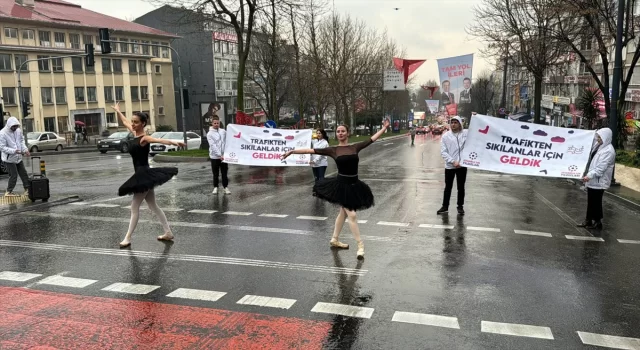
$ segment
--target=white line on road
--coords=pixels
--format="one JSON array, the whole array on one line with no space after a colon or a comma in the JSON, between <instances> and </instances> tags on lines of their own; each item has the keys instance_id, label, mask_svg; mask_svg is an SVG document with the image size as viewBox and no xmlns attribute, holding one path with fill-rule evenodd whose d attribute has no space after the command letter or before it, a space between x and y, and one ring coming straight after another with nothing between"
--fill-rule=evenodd
<instances>
[{"instance_id":1,"label":"white line on road","mask_svg":"<svg viewBox=\"0 0 640 350\"><path fill-rule=\"evenodd\" d=\"M481 321L481 332L508 335L527 337L545 339L553 340L554 338L550 328L537 326L519 324L501 323L486 321Z\"/></svg>"},{"instance_id":2,"label":"white line on road","mask_svg":"<svg viewBox=\"0 0 640 350\"><path fill-rule=\"evenodd\" d=\"M261 217L279 218L284 218L288 217L288 215L280 214L274 214L265 213L258 215Z\"/></svg>"},{"instance_id":3,"label":"white line on road","mask_svg":"<svg viewBox=\"0 0 640 350\"><path fill-rule=\"evenodd\" d=\"M627 244L640 244L640 241L638 240L632 240L622 239L618 239L619 244L620 243Z\"/></svg>"},{"instance_id":4,"label":"white line on road","mask_svg":"<svg viewBox=\"0 0 640 350\"><path fill-rule=\"evenodd\" d=\"M168 260L198 262L234 265L271 268L317 272L337 274L364 276L369 270L338 267L301 264L283 262L260 260L224 257L178 254L167 254L142 251L133 251L127 250L84 247L61 245L40 243L0 240L0 246L26 248L53 251L80 253L114 256L132 257L133 256L151 259L164 259Z\"/></svg>"},{"instance_id":5,"label":"white line on road","mask_svg":"<svg viewBox=\"0 0 640 350\"><path fill-rule=\"evenodd\" d=\"M203 214L212 214L218 212L215 210L207 210L196 209L188 211L188 213Z\"/></svg>"},{"instance_id":6,"label":"white line on road","mask_svg":"<svg viewBox=\"0 0 640 350\"><path fill-rule=\"evenodd\" d=\"M221 214L228 215L245 216L249 216L253 214L254 213L249 212L245 212L231 211L226 211L228 212L224 212Z\"/></svg>"},{"instance_id":7,"label":"white line on road","mask_svg":"<svg viewBox=\"0 0 640 350\"><path fill-rule=\"evenodd\" d=\"M367 220L357 220L357 223L360 224L365 224L369 221ZM348 223L349 219L348 218L344 221Z\"/></svg>"},{"instance_id":8,"label":"white line on road","mask_svg":"<svg viewBox=\"0 0 640 350\"><path fill-rule=\"evenodd\" d=\"M69 203L69 205L82 206L89 205L89 203L87 202L71 202L73 203Z\"/></svg>"},{"instance_id":9,"label":"white line on road","mask_svg":"<svg viewBox=\"0 0 640 350\"><path fill-rule=\"evenodd\" d=\"M115 197L111 198L99 200L93 201L91 202L96 203L104 202L113 201L126 198L127 197Z\"/></svg>"},{"instance_id":10,"label":"white line on road","mask_svg":"<svg viewBox=\"0 0 640 350\"><path fill-rule=\"evenodd\" d=\"M390 242L394 241L394 240L394 238L390 237L372 236L366 235L361 235L362 240L373 241L386 242ZM399 239L395 239L396 240L400 240Z\"/></svg>"},{"instance_id":11,"label":"white line on road","mask_svg":"<svg viewBox=\"0 0 640 350\"><path fill-rule=\"evenodd\" d=\"M448 230L454 229L454 225L446 225L428 224L420 224L419 227L422 228L426 228L445 229L450 229Z\"/></svg>"},{"instance_id":12,"label":"white line on road","mask_svg":"<svg viewBox=\"0 0 640 350\"><path fill-rule=\"evenodd\" d=\"M396 311L393 316L392 321L397 322L416 324L456 329L460 329L457 317L452 317L428 314L415 313L409 312L404 312Z\"/></svg>"},{"instance_id":13,"label":"white line on road","mask_svg":"<svg viewBox=\"0 0 640 350\"><path fill-rule=\"evenodd\" d=\"M583 344L618 349L629 349L631 350L640 349L640 339L627 337L605 335L578 331L578 334Z\"/></svg>"},{"instance_id":14,"label":"white line on road","mask_svg":"<svg viewBox=\"0 0 640 350\"><path fill-rule=\"evenodd\" d=\"M296 301L295 299L290 299L269 297L263 296L250 295L246 295L236 303L238 304L258 306L263 307L267 307L283 309L288 309L292 307Z\"/></svg>"},{"instance_id":15,"label":"white line on road","mask_svg":"<svg viewBox=\"0 0 640 350\"><path fill-rule=\"evenodd\" d=\"M582 236L566 235L565 237L570 240L590 241L602 242L604 242L604 239L597 237Z\"/></svg>"},{"instance_id":16,"label":"white line on road","mask_svg":"<svg viewBox=\"0 0 640 350\"><path fill-rule=\"evenodd\" d=\"M102 289L104 291L108 291L122 293L130 294L143 295L147 294L161 287L160 286L139 284L123 283L114 283Z\"/></svg>"},{"instance_id":17,"label":"white line on road","mask_svg":"<svg viewBox=\"0 0 640 350\"><path fill-rule=\"evenodd\" d=\"M180 212L184 210L185 209L179 208L163 208L161 209L165 212Z\"/></svg>"},{"instance_id":18,"label":"white line on road","mask_svg":"<svg viewBox=\"0 0 640 350\"><path fill-rule=\"evenodd\" d=\"M120 207L120 205L114 204L109 204L100 203L96 204L92 204L89 206L94 207L107 208L111 208Z\"/></svg>"},{"instance_id":19,"label":"white line on road","mask_svg":"<svg viewBox=\"0 0 640 350\"><path fill-rule=\"evenodd\" d=\"M74 288L84 288L98 281L96 280L85 279L68 277L57 275L51 276L37 282L37 284L53 285Z\"/></svg>"},{"instance_id":20,"label":"white line on road","mask_svg":"<svg viewBox=\"0 0 640 350\"><path fill-rule=\"evenodd\" d=\"M466 229L470 231L475 231L494 232L500 232L502 231L498 228L493 228L479 227L467 226Z\"/></svg>"},{"instance_id":21,"label":"white line on road","mask_svg":"<svg viewBox=\"0 0 640 350\"><path fill-rule=\"evenodd\" d=\"M194 300L198 300L214 302L218 300L228 293L223 292L204 290L191 289L183 288L179 288L167 295L167 297L187 299Z\"/></svg>"},{"instance_id":22,"label":"white line on road","mask_svg":"<svg viewBox=\"0 0 640 350\"><path fill-rule=\"evenodd\" d=\"M306 220L308 220L323 221L327 219L327 217L311 216L299 216L295 219Z\"/></svg>"},{"instance_id":23,"label":"white line on road","mask_svg":"<svg viewBox=\"0 0 640 350\"><path fill-rule=\"evenodd\" d=\"M516 234L525 235L537 236L546 237L553 237L552 234L543 232L530 231L522 230L514 230L515 235Z\"/></svg>"},{"instance_id":24,"label":"white line on road","mask_svg":"<svg viewBox=\"0 0 640 350\"><path fill-rule=\"evenodd\" d=\"M577 228L577 222L563 211L539 193L535 192L537 198L541 200L545 204L564 220L564 221L568 223L573 227L580 233L585 233L593 238L593 235L587 230L583 228Z\"/></svg>"},{"instance_id":25,"label":"white line on road","mask_svg":"<svg viewBox=\"0 0 640 350\"><path fill-rule=\"evenodd\" d=\"M312 308L311 312L334 314L352 317L364 318L369 319L373 315L374 309L372 308L355 306L339 304L319 302Z\"/></svg>"},{"instance_id":26,"label":"white line on road","mask_svg":"<svg viewBox=\"0 0 640 350\"><path fill-rule=\"evenodd\" d=\"M0 272L0 280L3 280L19 282L25 282L32 279L42 276L41 274L26 273L18 272L7 271L4 271Z\"/></svg>"},{"instance_id":27,"label":"white line on road","mask_svg":"<svg viewBox=\"0 0 640 350\"><path fill-rule=\"evenodd\" d=\"M384 143L384 146L388 146L394 144L393 142L387 142L389 143Z\"/></svg>"},{"instance_id":28,"label":"white line on road","mask_svg":"<svg viewBox=\"0 0 640 350\"><path fill-rule=\"evenodd\" d=\"M377 224L377 225L388 226L403 227L407 227L411 224L408 223L394 222L379 221Z\"/></svg>"}]
</instances>

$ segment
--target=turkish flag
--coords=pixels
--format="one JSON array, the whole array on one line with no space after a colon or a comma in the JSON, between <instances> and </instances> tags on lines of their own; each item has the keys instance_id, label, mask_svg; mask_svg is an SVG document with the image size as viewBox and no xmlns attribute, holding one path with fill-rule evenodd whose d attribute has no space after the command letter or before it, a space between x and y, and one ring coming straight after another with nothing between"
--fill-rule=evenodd
<instances>
[{"instance_id":1,"label":"turkish flag","mask_svg":"<svg viewBox=\"0 0 640 350\"><path fill-rule=\"evenodd\" d=\"M406 60L401 58L397 58L393 57L393 62L396 69L404 73L404 81L406 85L409 76L423 64L427 60Z\"/></svg>"},{"instance_id":2,"label":"turkish flag","mask_svg":"<svg viewBox=\"0 0 640 350\"><path fill-rule=\"evenodd\" d=\"M449 116L453 116L457 115L457 104L450 104L445 106L446 108L447 113Z\"/></svg>"}]
</instances>

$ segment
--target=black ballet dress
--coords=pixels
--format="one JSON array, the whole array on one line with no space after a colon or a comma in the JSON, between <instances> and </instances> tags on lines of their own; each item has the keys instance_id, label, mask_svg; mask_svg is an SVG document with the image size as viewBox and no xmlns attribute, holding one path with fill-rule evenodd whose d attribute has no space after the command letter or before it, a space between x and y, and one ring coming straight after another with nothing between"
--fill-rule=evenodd
<instances>
[{"instance_id":1,"label":"black ballet dress","mask_svg":"<svg viewBox=\"0 0 640 350\"><path fill-rule=\"evenodd\" d=\"M150 168L148 159L150 151L150 144L148 143L144 146L139 145L142 136L129 140L129 153L132 157L135 173L118 189L118 195L121 196L137 193L143 193L167 182L174 176L178 174L178 169L174 167L170 167Z\"/></svg>"},{"instance_id":2,"label":"black ballet dress","mask_svg":"<svg viewBox=\"0 0 640 350\"><path fill-rule=\"evenodd\" d=\"M316 154L328 156L335 160L338 170L338 175L335 177L329 177L319 181L314 187L313 190L319 198L353 211L367 209L374 205L374 197L370 188L367 184L358 179L358 168L359 160L358 153L363 149L370 145L374 141L370 140L346 146L336 146L318 149L314 149Z\"/></svg>"}]
</instances>

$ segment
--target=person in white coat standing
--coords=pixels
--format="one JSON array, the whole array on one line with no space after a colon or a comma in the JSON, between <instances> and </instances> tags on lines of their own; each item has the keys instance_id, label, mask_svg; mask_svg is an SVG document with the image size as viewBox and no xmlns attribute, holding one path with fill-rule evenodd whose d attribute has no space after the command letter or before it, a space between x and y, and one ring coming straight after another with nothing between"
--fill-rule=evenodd
<instances>
[{"instance_id":1,"label":"person in white coat standing","mask_svg":"<svg viewBox=\"0 0 640 350\"><path fill-rule=\"evenodd\" d=\"M218 194L219 180L220 173L222 173L222 184L225 194L232 194L228 188L228 164L223 162L224 158L223 158L226 139L226 130L220 127L220 119L216 116L212 116L212 126L207 134L207 138L209 145L209 153L213 175L213 183L214 187L213 194Z\"/></svg>"},{"instance_id":2,"label":"person in white coat standing","mask_svg":"<svg viewBox=\"0 0 640 350\"><path fill-rule=\"evenodd\" d=\"M23 155L30 156L30 154L27 147L21 130L19 121L14 117L10 117L5 126L0 132L0 143L1 159L5 164L9 174L8 186L5 195L7 197L18 197L13 191L16 185L18 176L20 176L25 191L25 195L28 194L29 184L29 178L23 160Z\"/></svg>"},{"instance_id":3,"label":"person in white coat standing","mask_svg":"<svg viewBox=\"0 0 640 350\"><path fill-rule=\"evenodd\" d=\"M314 179L316 184L325 177L326 170L328 165L327 156L317 155L312 154L310 164L312 168ZM317 149L325 148L329 147L327 132L323 129L318 129L316 132L317 139L314 144L312 148Z\"/></svg>"},{"instance_id":4,"label":"person in white coat standing","mask_svg":"<svg viewBox=\"0 0 640 350\"><path fill-rule=\"evenodd\" d=\"M603 208L602 203L604 191L610 187L615 161L616 153L612 143L612 130L608 128L604 128L596 131L596 139L597 145L590 155L590 160L586 174L583 178L587 191L587 207L586 220L577 227L585 227L591 229L602 229Z\"/></svg>"},{"instance_id":5,"label":"person in white coat standing","mask_svg":"<svg viewBox=\"0 0 640 350\"><path fill-rule=\"evenodd\" d=\"M442 137L441 142L441 154L445 162L445 185L444 196L442 206L437 212L437 214L443 214L448 212L454 178L457 180L457 210L459 215L464 215L465 184L467 173L467 168L461 166L461 154L465 144L467 137L468 130L463 129L462 119L458 116L453 116L450 121L451 130L446 132Z\"/></svg>"}]
</instances>

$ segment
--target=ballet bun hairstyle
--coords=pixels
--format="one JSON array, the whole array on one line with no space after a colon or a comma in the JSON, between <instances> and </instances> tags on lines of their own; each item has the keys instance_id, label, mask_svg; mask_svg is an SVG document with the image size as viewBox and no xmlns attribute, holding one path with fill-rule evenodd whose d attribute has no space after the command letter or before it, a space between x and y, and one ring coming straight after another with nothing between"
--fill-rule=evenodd
<instances>
[{"instance_id":1,"label":"ballet bun hairstyle","mask_svg":"<svg viewBox=\"0 0 640 350\"><path fill-rule=\"evenodd\" d=\"M133 115L138 117L138 118L145 128L148 124L149 117L147 113L141 112L134 112Z\"/></svg>"}]
</instances>

